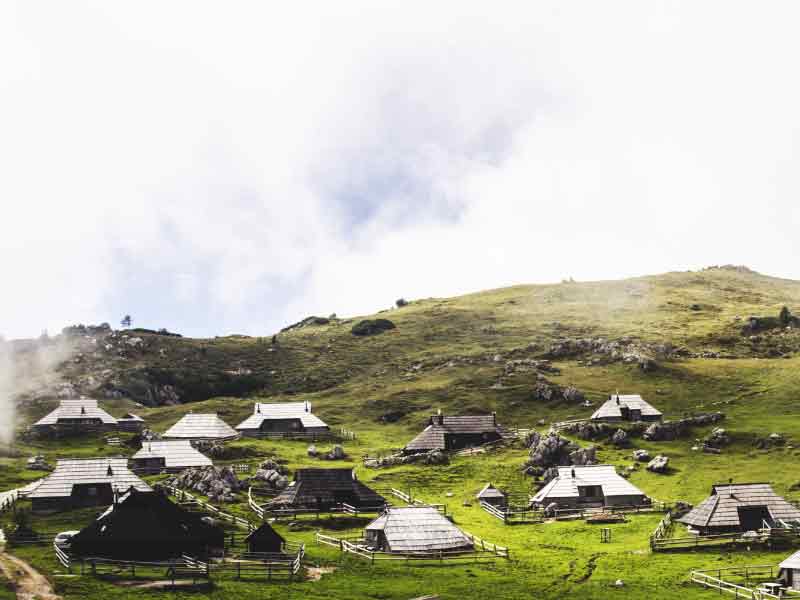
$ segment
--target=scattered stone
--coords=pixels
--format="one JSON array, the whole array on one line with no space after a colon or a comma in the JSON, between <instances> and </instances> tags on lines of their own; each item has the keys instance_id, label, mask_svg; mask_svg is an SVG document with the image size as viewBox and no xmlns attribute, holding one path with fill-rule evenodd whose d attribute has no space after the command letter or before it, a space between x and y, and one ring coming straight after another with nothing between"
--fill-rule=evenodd
<instances>
[{"instance_id":1,"label":"scattered stone","mask_svg":"<svg viewBox=\"0 0 800 600\"><path fill-rule=\"evenodd\" d=\"M622 429L618 429L613 435L611 440L614 445L619 448L623 448L629 446L629 440L626 432Z\"/></svg>"},{"instance_id":2,"label":"scattered stone","mask_svg":"<svg viewBox=\"0 0 800 600\"><path fill-rule=\"evenodd\" d=\"M662 474L667 472L669 463L669 458L663 455L658 455L650 461L647 466L647 470L656 473L660 473Z\"/></svg>"},{"instance_id":3,"label":"scattered stone","mask_svg":"<svg viewBox=\"0 0 800 600\"><path fill-rule=\"evenodd\" d=\"M193 491L206 496L213 502L233 502L237 500L235 494L245 486L247 482L240 482L231 467L223 467L207 466L187 469L167 480L167 484L184 490Z\"/></svg>"},{"instance_id":4,"label":"scattered stone","mask_svg":"<svg viewBox=\"0 0 800 600\"><path fill-rule=\"evenodd\" d=\"M786 444L786 440L781 434L777 433L773 433L768 436L764 438L758 439L755 444L757 448L762 449L769 449L775 447L782 446Z\"/></svg>"},{"instance_id":5,"label":"scattered stone","mask_svg":"<svg viewBox=\"0 0 800 600\"><path fill-rule=\"evenodd\" d=\"M27 469L32 470L50 471L54 468L46 462L44 456L40 455L35 456L31 457L27 460Z\"/></svg>"},{"instance_id":6,"label":"scattered stone","mask_svg":"<svg viewBox=\"0 0 800 600\"><path fill-rule=\"evenodd\" d=\"M651 458L649 452L644 449L637 449L633 451L633 459L639 462L649 462Z\"/></svg>"},{"instance_id":7,"label":"scattered stone","mask_svg":"<svg viewBox=\"0 0 800 600\"><path fill-rule=\"evenodd\" d=\"M625 586L625 584L623 580L619 579L615 581L614 586L618 588L621 588Z\"/></svg>"},{"instance_id":8,"label":"scattered stone","mask_svg":"<svg viewBox=\"0 0 800 600\"><path fill-rule=\"evenodd\" d=\"M315 445L314 446L313 444L308 447L307 452L308 456L313 457L317 457L319 453Z\"/></svg>"},{"instance_id":9,"label":"scattered stone","mask_svg":"<svg viewBox=\"0 0 800 600\"><path fill-rule=\"evenodd\" d=\"M671 441L683 436L694 426L705 426L715 424L724 419L724 414L720 412L707 413L674 421L666 421L659 423L653 423L647 428L643 435L644 439L650 441Z\"/></svg>"},{"instance_id":10,"label":"scattered stone","mask_svg":"<svg viewBox=\"0 0 800 600\"><path fill-rule=\"evenodd\" d=\"M713 429L711 433L703 440L703 447L705 452L708 449L713 449L718 450L732 442L730 437L724 428L718 427Z\"/></svg>"}]
</instances>

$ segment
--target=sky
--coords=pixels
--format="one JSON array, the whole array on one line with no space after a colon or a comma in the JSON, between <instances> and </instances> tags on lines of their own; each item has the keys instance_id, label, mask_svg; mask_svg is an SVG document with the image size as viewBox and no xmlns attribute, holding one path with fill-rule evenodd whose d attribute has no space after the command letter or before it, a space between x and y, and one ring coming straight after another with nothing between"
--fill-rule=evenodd
<instances>
[{"instance_id":1,"label":"sky","mask_svg":"<svg viewBox=\"0 0 800 600\"><path fill-rule=\"evenodd\" d=\"M800 103L798 3L538 1L534 3L406 2L47 2L0 2L0 333L8 338L34 336L74 323L113 323L130 313L135 325L203 336L237 333L267 335L310 314L351 316L390 307L396 300L450 295L522 283L617 278L722 264L743 264L764 273L800 279Z\"/></svg>"}]
</instances>

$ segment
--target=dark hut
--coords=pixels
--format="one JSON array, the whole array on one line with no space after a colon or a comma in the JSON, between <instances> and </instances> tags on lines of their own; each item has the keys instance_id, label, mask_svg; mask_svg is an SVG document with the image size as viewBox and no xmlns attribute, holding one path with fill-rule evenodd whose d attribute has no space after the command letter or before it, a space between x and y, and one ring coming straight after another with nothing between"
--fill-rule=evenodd
<instances>
[{"instance_id":1,"label":"dark hut","mask_svg":"<svg viewBox=\"0 0 800 600\"><path fill-rule=\"evenodd\" d=\"M404 448L404 453L428 452L432 450L456 450L480 445L499 440L503 437L504 429L497 424L496 414L487 415L465 416L447 416L440 414L431 416L426 428Z\"/></svg>"},{"instance_id":2,"label":"dark hut","mask_svg":"<svg viewBox=\"0 0 800 600\"><path fill-rule=\"evenodd\" d=\"M487 483L475 497L480 501L492 505L496 507L503 508L507 506L507 497L505 493L498 489L492 483Z\"/></svg>"},{"instance_id":3,"label":"dark hut","mask_svg":"<svg viewBox=\"0 0 800 600\"><path fill-rule=\"evenodd\" d=\"M269 523L265 522L259 527L253 531L245 538L250 553L282 553L286 542L283 537L275 531Z\"/></svg>"},{"instance_id":4,"label":"dark hut","mask_svg":"<svg viewBox=\"0 0 800 600\"><path fill-rule=\"evenodd\" d=\"M176 558L184 554L196 557L208 557L220 554L224 546L224 532L219 527L207 524L200 514L191 513L170 501L165 495L159 492L141 492L133 487L93 523L83 529L71 539L71 552L79 556L110 558L120 560L145 560L152 561Z\"/></svg>"},{"instance_id":5,"label":"dark hut","mask_svg":"<svg viewBox=\"0 0 800 600\"><path fill-rule=\"evenodd\" d=\"M362 483L358 481L353 470L348 468L323 469L319 468L298 469L295 473L295 478L284 491L271 502L270 506L327 510L344 503L362 510L378 510L387 503L384 498Z\"/></svg>"},{"instance_id":6,"label":"dark hut","mask_svg":"<svg viewBox=\"0 0 800 600\"><path fill-rule=\"evenodd\" d=\"M800 510L780 496L775 493L770 484L766 483L732 483L725 484L714 484L711 495L685 515L677 520L696 529L701 535L756 530L768 527L798 526L800 519Z\"/></svg>"},{"instance_id":7,"label":"dark hut","mask_svg":"<svg viewBox=\"0 0 800 600\"><path fill-rule=\"evenodd\" d=\"M150 491L149 487L138 477L128 469L126 457L118 458L82 459L62 459L57 461L54 471L40 482L28 496L32 503L32 511L37 512L67 510L80 507L110 505L116 495L127 490L132 486L140 491Z\"/></svg>"},{"instance_id":8,"label":"dark hut","mask_svg":"<svg viewBox=\"0 0 800 600\"><path fill-rule=\"evenodd\" d=\"M132 413L126 413L124 416L117 419L118 428L122 431L140 432L144 429L145 421L140 417Z\"/></svg>"}]
</instances>

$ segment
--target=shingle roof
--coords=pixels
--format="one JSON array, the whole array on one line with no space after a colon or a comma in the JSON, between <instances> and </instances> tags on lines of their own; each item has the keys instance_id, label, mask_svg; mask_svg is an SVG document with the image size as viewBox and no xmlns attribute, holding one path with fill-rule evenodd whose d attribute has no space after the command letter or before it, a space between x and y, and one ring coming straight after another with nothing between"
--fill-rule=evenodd
<instances>
[{"instance_id":1,"label":"shingle roof","mask_svg":"<svg viewBox=\"0 0 800 600\"><path fill-rule=\"evenodd\" d=\"M73 485L80 484L98 484L109 483L112 487L120 492L126 491L132 486L141 491L150 491L150 487L129 470L127 466L128 459L123 457L82 459L62 459L57 461L54 471L48 476L30 493L29 498L42 498L69 497L72 493Z\"/></svg>"},{"instance_id":2,"label":"shingle roof","mask_svg":"<svg viewBox=\"0 0 800 600\"><path fill-rule=\"evenodd\" d=\"M663 414L647 402L639 395L620 395L616 394L612 396L592 414L591 419L617 418L621 418L621 406L627 406L629 409L641 411L642 416L660 416Z\"/></svg>"},{"instance_id":3,"label":"shingle roof","mask_svg":"<svg viewBox=\"0 0 800 600\"><path fill-rule=\"evenodd\" d=\"M163 438L202 439L225 439L234 437L238 435L236 431L226 423L215 413L199 414L201 413L189 413L184 416L164 433Z\"/></svg>"},{"instance_id":4,"label":"shingle roof","mask_svg":"<svg viewBox=\"0 0 800 600\"><path fill-rule=\"evenodd\" d=\"M472 541L458 528L435 508L426 506L402 507L391 508L367 526L365 530L382 530L391 552L428 552L432 551L464 549L473 547Z\"/></svg>"},{"instance_id":5,"label":"shingle roof","mask_svg":"<svg viewBox=\"0 0 800 600\"><path fill-rule=\"evenodd\" d=\"M446 449L445 434L473 434L494 433L501 434L502 429L496 423L496 415L456 416L446 416L436 415L430 417L430 424L405 447L406 450L421 450Z\"/></svg>"},{"instance_id":6,"label":"shingle roof","mask_svg":"<svg viewBox=\"0 0 800 600\"><path fill-rule=\"evenodd\" d=\"M113 425L117 423L116 419L104 410L98 406L97 400L91 399L79 399L77 400L61 400L58 407L35 423L34 426L51 425L55 425L60 419L99 419L105 424Z\"/></svg>"},{"instance_id":7,"label":"shingle roof","mask_svg":"<svg viewBox=\"0 0 800 600\"><path fill-rule=\"evenodd\" d=\"M142 448L133 455L132 459L165 458L165 468L176 468L209 466L213 464L210 458L204 455L192 446L190 440L159 440L143 442Z\"/></svg>"},{"instance_id":8,"label":"shingle roof","mask_svg":"<svg viewBox=\"0 0 800 600\"><path fill-rule=\"evenodd\" d=\"M783 561L779 564L779 568L784 569L800 569L800 551L798 551L788 557Z\"/></svg>"},{"instance_id":9,"label":"shingle roof","mask_svg":"<svg viewBox=\"0 0 800 600\"><path fill-rule=\"evenodd\" d=\"M531 498L534 503L544 503L550 498L567 498L579 496L579 486L602 486L603 496L628 496L637 495L646 496L643 492L617 473L614 465L592 465L588 466L576 466L558 467L558 474ZM574 470L575 477L571 477Z\"/></svg>"},{"instance_id":10,"label":"shingle roof","mask_svg":"<svg viewBox=\"0 0 800 600\"><path fill-rule=\"evenodd\" d=\"M800 519L800 510L780 496L775 493L770 484L766 483L735 483L731 484L715 484L712 489L712 494L691 511L677 521L696 527L705 528L737 528L741 526L738 510L739 507L754 506L766 506L773 519L794 520Z\"/></svg>"},{"instance_id":11,"label":"shingle roof","mask_svg":"<svg viewBox=\"0 0 800 600\"><path fill-rule=\"evenodd\" d=\"M132 413L127 413L122 417L117 420L120 421L129 421L144 422L144 419Z\"/></svg>"},{"instance_id":12,"label":"shingle roof","mask_svg":"<svg viewBox=\"0 0 800 600\"><path fill-rule=\"evenodd\" d=\"M357 480L352 468L334 468L330 469L314 468L296 469L294 479L287 488L272 501L273 503L298 506L315 505L320 502L329 504L340 502L343 496L352 495L352 501L357 502L363 507L379 507L386 503L384 498L364 484Z\"/></svg>"},{"instance_id":13,"label":"shingle roof","mask_svg":"<svg viewBox=\"0 0 800 600\"><path fill-rule=\"evenodd\" d=\"M311 404L308 402L288 402L286 403L255 403L253 414L246 419L235 428L238 430L255 429L259 429L265 420L282 419L300 419L304 428L328 428L327 424L311 412Z\"/></svg>"},{"instance_id":14,"label":"shingle roof","mask_svg":"<svg viewBox=\"0 0 800 600\"><path fill-rule=\"evenodd\" d=\"M496 498L505 498L506 496L503 492L496 488L490 483L487 483L484 487L475 497L479 499Z\"/></svg>"}]
</instances>

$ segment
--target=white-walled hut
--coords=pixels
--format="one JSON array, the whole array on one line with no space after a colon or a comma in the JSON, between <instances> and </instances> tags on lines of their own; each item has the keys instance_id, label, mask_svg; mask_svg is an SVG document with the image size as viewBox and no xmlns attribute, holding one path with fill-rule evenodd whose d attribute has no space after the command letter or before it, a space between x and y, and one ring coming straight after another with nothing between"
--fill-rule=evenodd
<instances>
[{"instance_id":1,"label":"white-walled hut","mask_svg":"<svg viewBox=\"0 0 800 600\"><path fill-rule=\"evenodd\" d=\"M593 413L590 418L593 421L618 422L626 421L635 422L648 422L661 421L663 414L646 401L639 395L625 395L615 394L609 396L608 400Z\"/></svg>"},{"instance_id":2,"label":"white-walled hut","mask_svg":"<svg viewBox=\"0 0 800 600\"><path fill-rule=\"evenodd\" d=\"M118 420L100 407L95 399L82 398L80 399L61 400L58 407L40 419L32 425L32 430L39 435L63 434L77 434L93 432L103 432L118 429Z\"/></svg>"},{"instance_id":3,"label":"white-walled hut","mask_svg":"<svg viewBox=\"0 0 800 600\"><path fill-rule=\"evenodd\" d=\"M303 402L265 403L256 403L252 414L235 428L244 436L257 436L261 434L278 433L290 434L294 433L323 435L330 432L329 426L312 412L311 402Z\"/></svg>"},{"instance_id":4,"label":"white-walled hut","mask_svg":"<svg viewBox=\"0 0 800 600\"><path fill-rule=\"evenodd\" d=\"M150 471L164 471L173 472L193 467L204 467L213 465L212 460L193 447L190 440L155 440L151 441L144 441L140 450L135 453L131 459L131 465L135 470Z\"/></svg>"},{"instance_id":5,"label":"white-walled hut","mask_svg":"<svg viewBox=\"0 0 800 600\"><path fill-rule=\"evenodd\" d=\"M166 431L163 435L163 439L208 440L229 440L237 437L238 433L215 413L188 413Z\"/></svg>"},{"instance_id":6,"label":"white-walled hut","mask_svg":"<svg viewBox=\"0 0 800 600\"><path fill-rule=\"evenodd\" d=\"M372 548L386 552L401 554L426 554L442 552L470 552L475 548L472 540L434 507L426 506L390 507L365 528L365 543Z\"/></svg>"},{"instance_id":7,"label":"white-walled hut","mask_svg":"<svg viewBox=\"0 0 800 600\"><path fill-rule=\"evenodd\" d=\"M617 473L614 465L590 465L586 466L572 466L558 467L558 475L551 480L531 498L532 505L545 508L554 502L560 508L582 508L624 506L638 506L650 504L650 500L645 493Z\"/></svg>"},{"instance_id":8,"label":"white-walled hut","mask_svg":"<svg viewBox=\"0 0 800 600\"><path fill-rule=\"evenodd\" d=\"M117 495L126 492L132 487L139 491L150 491L150 487L132 472L128 467L128 459L123 457L111 458L65 459L58 460L54 471L40 482L28 496L32 503L32 511L37 512L53 512L82 507L110 505Z\"/></svg>"},{"instance_id":9,"label":"white-walled hut","mask_svg":"<svg viewBox=\"0 0 800 600\"><path fill-rule=\"evenodd\" d=\"M779 564L779 579L786 587L800 592L800 551L797 551Z\"/></svg>"},{"instance_id":10,"label":"white-walled hut","mask_svg":"<svg viewBox=\"0 0 800 600\"><path fill-rule=\"evenodd\" d=\"M760 530L768 526L778 528L800 525L800 509L776 494L769 483L731 483L725 484L716 484L712 486L711 495L686 514L676 520L689 526L703 535Z\"/></svg>"},{"instance_id":11,"label":"white-walled hut","mask_svg":"<svg viewBox=\"0 0 800 600\"><path fill-rule=\"evenodd\" d=\"M477 446L502 439L505 430L497 422L496 413L485 415L449 416L439 414L430 416L428 424L423 431L405 446L404 453L410 454L435 450L455 450Z\"/></svg>"}]
</instances>

